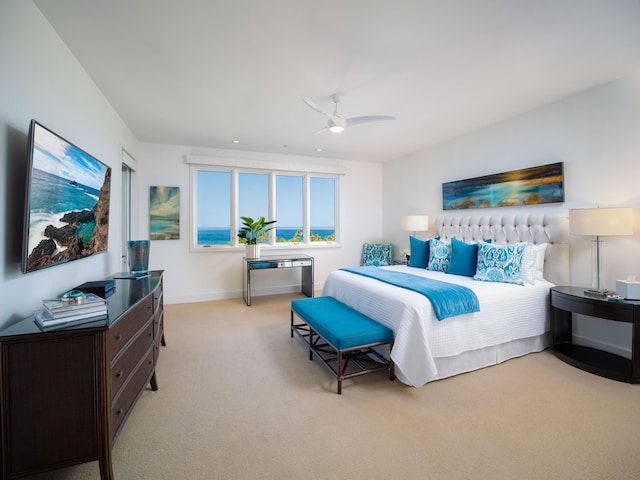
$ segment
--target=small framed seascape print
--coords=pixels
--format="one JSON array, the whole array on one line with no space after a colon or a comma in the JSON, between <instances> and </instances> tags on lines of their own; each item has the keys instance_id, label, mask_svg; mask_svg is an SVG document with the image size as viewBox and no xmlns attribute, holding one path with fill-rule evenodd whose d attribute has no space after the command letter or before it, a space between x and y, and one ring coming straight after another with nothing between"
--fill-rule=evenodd
<instances>
[{"instance_id":1,"label":"small framed seascape print","mask_svg":"<svg viewBox=\"0 0 640 480\"><path fill-rule=\"evenodd\" d=\"M179 187L161 186L150 186L149 214L149 232L150 240L175 240L180 238L180 202Z\"/></svg>"}]
</instances>

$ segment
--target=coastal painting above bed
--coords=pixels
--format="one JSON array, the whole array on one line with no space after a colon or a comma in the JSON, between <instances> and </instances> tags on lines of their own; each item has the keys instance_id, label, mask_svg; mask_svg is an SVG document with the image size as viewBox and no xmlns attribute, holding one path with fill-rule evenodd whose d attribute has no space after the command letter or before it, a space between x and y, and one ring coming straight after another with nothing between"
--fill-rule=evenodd
<instances>
[{"instance_id":1,"label":"coastal painting above bed","mask_svg":"<svg viewBox=\"0 0 640 480\"><path fill-rule=\"evenodd\" d=\"M449 210L530 205L564 202L564 187L563 162L533 167L445 183L442 184L443 210Z\"/></svg>"}]
</instances>

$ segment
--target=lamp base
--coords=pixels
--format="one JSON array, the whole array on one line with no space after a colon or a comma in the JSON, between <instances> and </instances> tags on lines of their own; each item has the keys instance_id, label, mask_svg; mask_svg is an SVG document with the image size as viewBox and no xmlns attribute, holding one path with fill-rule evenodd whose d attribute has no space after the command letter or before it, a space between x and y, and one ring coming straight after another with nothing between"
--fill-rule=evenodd
<instances>
[{"instance_id":1,"label":"lamp base","mask_svg":"<svg viewBox=\"0 0 640 480\"><path fill-rule=\"evenodd\" d=\"M588 296L600 298L604 298L616 292L610 290L604 289L586 289L585 291L584 289L584 294Z\"/></svg>"}]
</instances>

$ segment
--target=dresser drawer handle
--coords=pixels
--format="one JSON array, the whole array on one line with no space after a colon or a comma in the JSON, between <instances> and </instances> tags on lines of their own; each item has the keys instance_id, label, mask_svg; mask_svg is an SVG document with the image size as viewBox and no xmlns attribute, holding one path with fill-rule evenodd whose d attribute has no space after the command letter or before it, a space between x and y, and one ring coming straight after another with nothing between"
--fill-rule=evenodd
<instances>
[{"instance_id":1,"label":"dresser drawer handle","mask_svg":"<svg viewBox=\"0 0 640 480\"><path fill-rule=\"evenodd\" d=\"M119 378L122 377L123 373L124 372L120 371L118 372L117 372L115 376L117 377L115 378Z\"/></svg>"},{"instance_id":2,"label":"dresser drawer handle","mask_svg":"<svg viewBox=\"0 0 640 480\"><path fill-rule=\"evenodd\" d=\"M120 408L116 411L116 415L121 415L123 411L123 410L124 409Z\"/></svg>"},{"instance_id":3,"label":"dresser drawer handle","mask_svg":"<svg viewBox=\"0 0 640 480\"><path fill-rule=\"evenodd\" d=\"M115 339L117 340L121 340L122 338L122 334L117 334L119 335L116 335Z\"/></svg>"}]
</instances>

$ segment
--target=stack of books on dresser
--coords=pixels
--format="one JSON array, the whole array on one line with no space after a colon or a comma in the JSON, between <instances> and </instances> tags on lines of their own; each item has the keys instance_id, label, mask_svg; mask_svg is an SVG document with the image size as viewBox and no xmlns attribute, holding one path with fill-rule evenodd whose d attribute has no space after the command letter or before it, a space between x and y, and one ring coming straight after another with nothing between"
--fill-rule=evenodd
<instances>
[{"instance_id":1,"label":"stack of books on dresser","mask_svg":"<svg viewBox=\"0 0 640 480\"><path fill-rule=\"evenodd\" d=\"M67 326L65 325L97 320L106 318L108 312L108 308L106 300L94 294L89 293L83 296L82 299L74 302L69 302L62 299L48 300L43 300L43 304L44 308L36 311L35 316L36 321L41 328Z\"/></svg>"}]
</instances>

